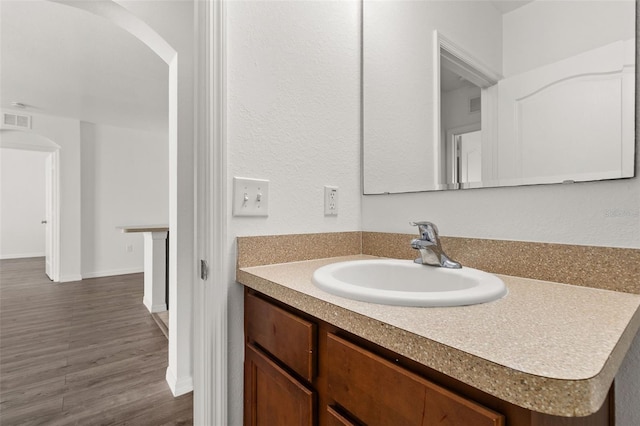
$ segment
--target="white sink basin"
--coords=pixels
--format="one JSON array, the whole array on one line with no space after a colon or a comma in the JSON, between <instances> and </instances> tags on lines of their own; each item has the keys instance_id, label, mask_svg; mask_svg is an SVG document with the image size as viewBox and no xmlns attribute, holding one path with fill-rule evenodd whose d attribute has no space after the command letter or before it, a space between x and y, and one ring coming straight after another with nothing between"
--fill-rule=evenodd
<instances>
[{"instance_id":1,"label":"white sink basin","mask_svg":"<svg viewBox=\"0 0 640 426\"><path fill-rule=\"evenodd\" d=\"M391 305L424 307L472 305L496 300L507 294L506 286L501 279L492 274L472 268L451 269L417 264L409 260L385 259L374 259L342 262L327 265L315 270L312 281L317 287L335 295L351 299L375 303Z\"/></svg>"}]
</instances>

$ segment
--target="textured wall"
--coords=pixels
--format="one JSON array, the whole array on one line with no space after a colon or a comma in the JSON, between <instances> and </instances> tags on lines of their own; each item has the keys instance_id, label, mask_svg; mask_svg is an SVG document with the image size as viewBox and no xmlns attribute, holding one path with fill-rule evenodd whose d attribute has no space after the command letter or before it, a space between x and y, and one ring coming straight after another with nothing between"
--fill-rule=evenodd
<instances>
[{"instance_id":1,"label":"textured wall","mask_svg":"<svg viewBox=\"0 0 640 426\"><path fill-rule=\"evenodd\" d=\"M229 227L229 251L235 254L235 236L364 230L368 231L412 233L408 220L429 219L437 222L443 235L628 247L640 247L640 183L638 179L612 182L534 187L485 189L460 192L423 193L380 196L360 196L359 143L360 131L359 2L247 2L228 2L228 177L239 176L271 179L269 218L232 218ZM229 307L229 425L242 425L242 308L241 289L230 276ZM322 211L322 187L325 183L340 186L340 215L336 218L324 217ZM234 270L235 258L230 258L230 270Z\"/></svg>"},{"instance_id":2,"label":"textured wall","mask_svg":"<svg viewBox=\"0 0 640 426\"><path fill-rule=\"evenodd\" d=\"M624 180L556 185L477 189L470 190L370 196L363 196L363 231L410 233L414 232L408 221L429 220L437 224L442 235L464 237L559 243L634 248L640 248L640 178Z\"/></svg>"},{"instance_id":3,"label":"textured wall","mask_svg":"<svg viewBox=\"0 0 640 426\"><path fill-rule=\"evenodd\" d=\"M236 176L270 179L269 217L265 219L238 218L233 220L232 227L240 236L270 233L302 233L323 231L352 230L359 226L360 181L359 166L359 32L357 27L358 7L357 2L238 2L229 4L228 106L229 179ZM325 218L323 207L323 185L339 186L339 216Z\"/></svg>"},{"instance_id":4,"label":"textured wall","mask_svg":"<svg viewBox=\"0 0 640 426\"><path fill-rule=\"evenodd\" d=\"M227 67L228 107L228 168L230 185L234 176L270 179L269 217L265 218L232 218L228 234L231 262L235 262L235 236L346 231L360 230L360 18L360 3L353 1L329 2L270 1L264 2L241 1L227 3L228 34ZM242 425L242 289L230 276L229 307L229 381L230 425ZM337 217L324 216L323 185L339 186L339 213Z\"/></svg>"}]
</instances>

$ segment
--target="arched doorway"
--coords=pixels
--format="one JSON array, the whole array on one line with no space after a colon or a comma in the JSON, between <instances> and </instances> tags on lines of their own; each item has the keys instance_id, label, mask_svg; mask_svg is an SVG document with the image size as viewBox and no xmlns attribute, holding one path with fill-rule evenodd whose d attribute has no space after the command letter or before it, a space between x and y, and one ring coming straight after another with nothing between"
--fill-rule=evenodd
<instances>
[{"instance_id":1,"label":"arched doorway","mask_svg":"<svg viewBox=\"0 0 640 426\"><path fill-rule=\"evenodd\" d=\"M180 395L193 390L191 328L191 282L181 282L180 293L178 289L179 276L192 276L191 269L186 271L178 258L179 246L184 244L184 240L192 238L192 229L187 229L183 226L179 217L179 174L182 167L178 157L180 150L178 136L180 132L179 125L178 103L180 98L179 87L179 67L178 52L157 32L150 25L127 9L117 1L110 0L81 2L70 0L48 0L50 1L81 9L104 18L128 32L147 46L167 64L169 69L169 82L168 86L169 112L168 116L170 185L169 206L170 237L169 256L169 300L171 313L169 324L169 364L167 370L167 381L174 395ZM181 205L182 216L190 215Z\"/></svg>"},{"instance_id":2,"label":"arched doorway","mask_svg":"<svg viewBox=\"0 0 640 426\"><path fill-rule=\"evenodd\" d=\"M130 34L145 45L168 66L168 92L166 97L169 103L168 119L169 161L169 222L172 235L170 247L170 301L173 314L169 326L170 331L169 346L169 366L167 370L167 380L174 394L179 395L193 389L192 370L192 290L194 277L193 256L194 249L193 176L193 78L192 66L193 60L193 18L193 4L189 2L138 2L105 0L93 1L65 1L47 0L47 4L56 3L101 17Z\"/></svg>"}]
</instances>

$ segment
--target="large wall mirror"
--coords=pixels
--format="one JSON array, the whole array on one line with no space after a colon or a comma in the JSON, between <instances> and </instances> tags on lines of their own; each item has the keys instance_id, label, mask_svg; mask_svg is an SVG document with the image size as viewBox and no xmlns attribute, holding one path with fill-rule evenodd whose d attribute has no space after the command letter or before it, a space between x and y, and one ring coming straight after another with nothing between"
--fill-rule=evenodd
<instances>
[{"instance_id":1,"label":"large wall mirror","mask_svg":"<svg viewBox=\"0 0 640 426\"><path fill-rule=\"evenodd\" d=\"M447 0L398 1L388 0L363 0L363 178L365 194L373 194L588 181L632 177L634 173L635 141L635 26L636 2L632 0L538 0L528 1L506 0L481 1Z\"/></svg>"}]
</instances>

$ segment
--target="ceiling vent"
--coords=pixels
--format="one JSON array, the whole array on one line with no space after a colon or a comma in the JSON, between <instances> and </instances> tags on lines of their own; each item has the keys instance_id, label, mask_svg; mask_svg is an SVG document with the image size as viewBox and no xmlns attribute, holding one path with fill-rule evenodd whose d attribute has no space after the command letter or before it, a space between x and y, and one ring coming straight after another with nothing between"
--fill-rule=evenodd
<instances>
[{"instance_id":1,"label":"ceiling vent","mask_svg":"<svg viewBox=\"0 0 640 426\"><path fill-rule=\"evenodd\" d=\"M3 128L30 130L31 128L31 116L27 115L10 113L3 113L2 129Z\"/></svg>"},{"instance_id":2,"label":"ceiling vent","mask_svg":"<svg viewBox=\"0 0 640 426\"><path fill-rule=\"evenodd\" d=\"M469 113L473 113L480 112L481 110L481 97L477 97L469 99Z\"/></svg>"}]
</instances>

